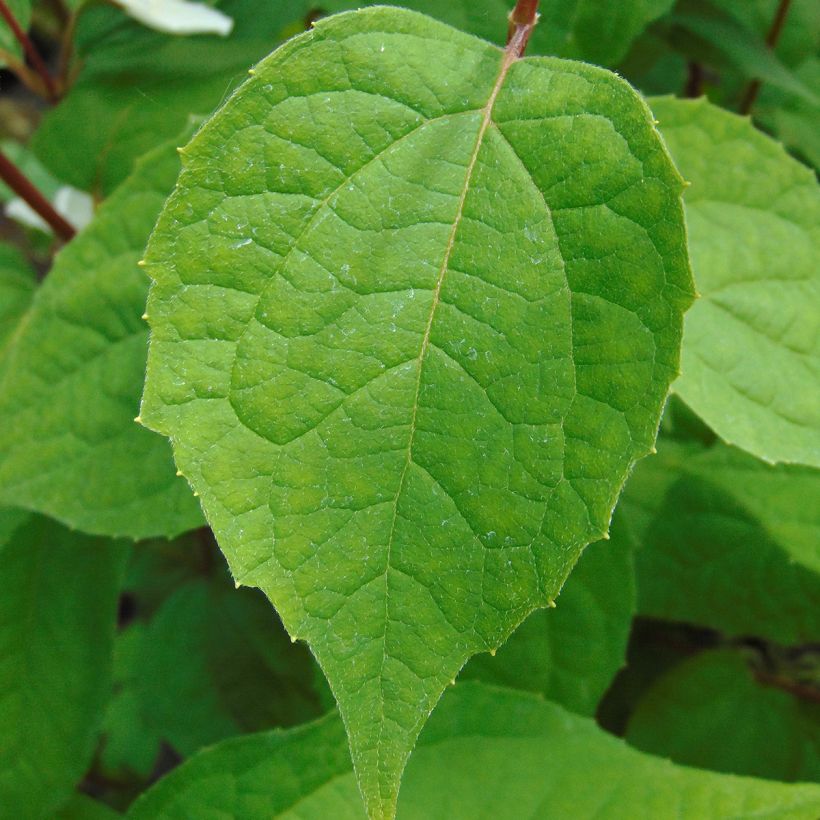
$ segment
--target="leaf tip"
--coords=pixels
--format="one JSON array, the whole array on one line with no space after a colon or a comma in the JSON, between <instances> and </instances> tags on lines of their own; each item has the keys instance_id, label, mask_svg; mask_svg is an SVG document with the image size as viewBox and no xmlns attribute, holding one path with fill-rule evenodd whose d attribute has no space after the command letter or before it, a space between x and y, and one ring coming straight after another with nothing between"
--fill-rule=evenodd
<instances>
[{"instance_id":1,"label":"leaf tip","mask_svg":"<svg viewBox=\"0 0 820 820\"><path fill-rule=\"evenodd\" d=\"M147 313L143 313L141 316L141 319L146 322L149 321L149 317Z\"/></svg>"},{"instance_id":2,"label":"leaf tip","mask_svg":"<svg viewBox=\"0 0 820 820\"><path fill-rule=\"evenodd\" d=\"M146 267L147 263L145 259L142 259L138 260L137 265L138 267L142 268Z\"/></svg>"},{"instance_id":3,"label":"leaf tip","mask_svg":"<svg viewBox=\"0 0 820 820\"><path fill-rule=\"evenodd\" d=\"M549 600L547 604L547 607L550 608L556 608L556 604L554 600Z\"/></svg>"},{"instance_id":4,"label":"leaf tip","mask_svg":"<svg viewBox=\"0 0 820 820\"><path fill-rule=\"evenodd\" d=\"M143 423L141 416L140 417L139 415L134 418L134 422L138 424L138 425L142 425Z\"/></svg>"},{"instance_id":5,"label":"leaf tip","mask_svg":"<svg viewBox=\"0 0 820 820\"><path fill-rule=\"evenodd\" d=\"M252 77L255 76L256 76L257 72L256 69L252 68L248 70L248 75Z\"/></svg>"},{"instance_id":6,"label":"leaf tip","mask_svg":"<svg viewBox=\"0 0 820 820\"><path fill-rule=\"evenodd\" d=\"M183 473L179 470L176 470L176 476L179 477L183 477Z\"/></svg>"}]
</instances>

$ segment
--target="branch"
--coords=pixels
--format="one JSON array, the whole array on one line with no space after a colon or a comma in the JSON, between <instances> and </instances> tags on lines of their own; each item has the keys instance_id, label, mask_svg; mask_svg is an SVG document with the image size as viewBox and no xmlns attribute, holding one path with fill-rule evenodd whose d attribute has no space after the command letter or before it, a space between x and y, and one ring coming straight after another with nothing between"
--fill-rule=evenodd
<instances>
[{"instance_id":1,"label":"branch","mask_svg":"<svg viewBox=\"0 0 820 820\"><path fill-rule=\"evenodd\" d=\"M44 196L4 154L0 151L0 178L40 216L48 223L59 238L66 242L70 241L76 234L75 229L58 213Z\"/></svg>"},{"instance_id":2,"label":"branch","mask_svg":"<svg viewBox=\"0 0 820 820\"><path fill-rule=\"evenodd\" d=\"M539 0L519 0L509 16L509 24L507 46L519 59L524 53L532 33L538 21L539 16L538 12Z\"/></svg>"},{"instance_id":3,"label":"branch","mask_svg":"<svg viewBox=\"0 0 820 820\"><path fill-rule=\"evenodd\" d=\"M31 64L42 79L46 93L51 101L55 101L60 97L57 88L39 52L32 41L21 27L4 0L0 0L0 14L5 20L15 37L21 45Z\"/></svg>"},{"instance_id":4,"label":"branch","mask_svg":"<svg viewBox=\"0 0 820 820\"><path fill-rule=\"evenodd\" d=\"M791 0L780 0L778 7L766 38L766 43L770 50L774 50L778 42L790 9L791 4ZM761 79L755 79L748 86L744 95L739 109L741 114L749 114L754 106L762 85Z\"/></svg>"}]
</instances>

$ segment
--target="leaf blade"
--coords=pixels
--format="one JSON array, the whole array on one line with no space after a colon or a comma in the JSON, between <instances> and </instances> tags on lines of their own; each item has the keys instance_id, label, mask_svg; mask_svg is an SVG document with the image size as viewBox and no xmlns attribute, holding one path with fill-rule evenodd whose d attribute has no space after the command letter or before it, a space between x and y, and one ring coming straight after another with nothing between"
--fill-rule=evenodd
<instances>
[{"instance_id":1,"label":"leaf blade","mask_svg":"<svg viewBox=\"0 0 820 820\"><path fill-rule=\"evenodd\" d=\"M692 297L679 202L681 186L640 99L621 81L595 68L540 58L514 62L500 50L413 13L371 9L327 19L275 52L183 153L184 171L146 254L152 336L142 416L151 427L173 437L178 465L196 488L237 580L264 589L293 637L308 639L341 705L364 793L375 816L391 814L403 765L421 726L446 685L470 654L499 645L529 611L553 599L582 547L605 532L615 499L632 462L652 447L662 402L676 368L681 315ZM579 181L569 186L564 154L536 150L552 136L562 149L571 137L585 146L572 160ZM601 257L613 254L629 258L618 285Z\"/></svg>"}]
</instances>

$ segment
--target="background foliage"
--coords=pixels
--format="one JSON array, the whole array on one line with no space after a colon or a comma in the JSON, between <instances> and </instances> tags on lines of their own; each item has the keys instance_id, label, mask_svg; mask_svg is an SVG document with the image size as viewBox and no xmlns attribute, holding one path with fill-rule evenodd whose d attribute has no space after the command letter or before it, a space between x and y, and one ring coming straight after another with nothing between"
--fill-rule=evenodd
<instances>
[{"instance_id":1,"label":"background foliage","mask_svg":"<svg viewBox=\"0 0 820 820\"><path fill-rule=\"evenodd\" d=\"M698 300L685 317L681 375L666 403L655 454L639 462L628 479L607 539L588 546L552 608L535 610L499 649L470 659L422 733L405 774L399 817L723 817L752 815L816 818L820 812L820 339L818 256L820 241L820 13L814 0L629 0L541 0L542 18L527 52L581 60L617 71L647 98L673 160L688 185L683 199ZM346 0L225 0L211 4L234 22L229 33L170 34L167 20L134 20L133 3L7 0L5 4L44 59L47 81L4 21L0 24L0 147L71 223L84 228L66 245L0 184L0 189L0 487L0 818L45 818L284 816L363 817L348 746L329 687L305 643L293 643L262 593L235 585L187 481L177 473L169 441L134 423L143 390L149 329L143 320L149 280L137 264L181 167L177 150L246 78L248 68L320 16L360 6ZM506 0L408 1L400 4L498 44L506 39ZM204 321L195 303L187 319L196 330Z\"/></svg>"}]
</instances>

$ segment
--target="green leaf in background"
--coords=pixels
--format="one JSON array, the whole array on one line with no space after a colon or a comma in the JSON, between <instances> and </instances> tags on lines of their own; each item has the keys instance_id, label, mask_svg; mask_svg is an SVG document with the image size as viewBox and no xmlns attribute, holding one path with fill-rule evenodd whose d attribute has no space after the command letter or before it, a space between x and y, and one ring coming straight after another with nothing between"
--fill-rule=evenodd
<instances>
[{"instance_id":1,"label":"green leaf in background","mask_svg":"<svg viewBox=\"0 0 820 820\"><path fill-rule=\"evenodd\" d=\"M302 20L308 8L307 0L267 0L261 3L244 0L225 0L217 5L236 22L230 37L209 36L177 37L148 30L126 18L119 9L97 4L84 9L78 21L77 46L83 69L67 97L55 108L48 112L34 137L32 146L41 159L58 177L79 188L107 196L129 174L137 157L181 132L191 114L207 114L220 104L247 75L247 68L271 50L287 20Z\"/></svg>"},{"instance_id":2,"label":"green leaf in background","mask_svg":"<svg viewBox=\"0 0 820 820\"><path fill-rule=\"evenodd\" d=\"M292 636L309 642L339 701L369 811L376 817L391 815L402 768L428 713L470 655L498 647L529 612L553 600L584 545L605 534L617 495L633 462L651 449L668 386L677 372L682 314L692 299L680 200L681 184L641 99L620 78L590 66L542 58L510 59L501 50L417 14L384 7L328 18L272 55L183 152L184 170L148 247L146 269L154 280L148 307L152 336L143 413L145 423L173 439L178 466L195 486L237 582L265 590Z\"/></svg>"},{"instance_id":3,"label":"green leaf in background","mask_svg":"<svg viewBox=\"0 0 820 820\"><path fill-rule=\"evenodd\" d=\"M782 147L752 127L750 122L702 101L682 101L664 97L651 102L664 137L682 173L692 183L685 197L691 256L700 298L686 318L681 376L673 388L723 439L771 462L793 462L820 466L820 405L815 387L820 377L820 279L817 262L820 245L820 191L814 173L787 155Z\"/></svg>"},{"instance_id":4,"label":"green leaf in background","mask_svg":"<svg viewBox=\"0 0 820 820\"><path fill-rule=\"evenodd\" d=\"M8 56L19 61L22 57L22 47L4 18L0 17L0 66L6 66ZM32 0L5 0L6 5L23 31L27 30L30 24L32 8Z\"/></svg>"},{"instance_id":5,"label":"green leaf in background","mask_svg":"<svg viewBox=\"0 0 820 820\"><path fill-rule=\"evenodd\" d=\"M634 0L614 4L605 0L542 0L539 9L542 18L532 37L528 51L532 53L581 59L606 66L614 66L625 56L632 42L648 24L668 11L674 4L674 0ZM506 38L506 19L516 0L451 0L445 4L438 0L397 0L392 4L427 14L461 30L503 46ZM356 0L314 0L314 6L328 12L339 12L370 4Z\"/></svg>"},{"instance_id":6,"label":"green leaf in background","mask_svg":"<svg viewBox=\"0 0 820 820\"><path fill-rule=\"evenodd\" d=\"M141 318L148 281L136 264L179 165L173 145L169 145L146 157L126 184L100 209L93 223L58 255L54 267L39 290L4 356L0 384L0 503L28 508L54 516L69 525L97 534L138 537L175 534L201 524L201 512L185 481L176 477L168 442L135 424L145 365L147 328Z\"/></svg>"},{"instance_id":7,"label":"green leaf in background","mask_svg":"<svg viewBox=\"0 0 820 820\"><path fill-rule=\"evenodd\" d=\"M268 603L257 591L231 589L201 580L187 583L173 594L146 627L133 656L131 673L138 685L144 714L154 725L156 732L184 757L201 747L232 735L303 722L321 715L318 698L312 691L313 663L305 647L293 647Z\"/></svg>"},{"instance_id":8,"label":"green leaf in background","mask_svg":"<svg viewBox=\"0 0 820 820\"><path fill-rule=\"evenodd\" d=\"M623 665L635 606L635 591L632 546L616 511L612 527L612 540L597 542L585 550L556 600L556 609L538 610L531 614L495 655L479 655L468 662L458 680L472 679L539 693L572 711L591 716L615 675Z\"/></svg>"},{"instance_id":9,"label":"green leaf in background","mask_svg":"<svg viewBox=\"0 0 820 820\"><path fill-rule=\"evenodd\" d=\"M69 802L53 814L54 820L114 820L122 816L104 804L82 793L78 793L71 798Z\"/></svg>"},{"instance_id":10,"label":"green leaf in background","mask_svg":"<svg viewBox=\"0 0 820 820\"><path fill-rule=\"evenodd\" d=\"M399 803L399 820L428 820L483 817L504 820L531 818L632 818L636 820L693 820L753 817L814 820L820 808L820 786L780 784L689 769L637 752L588 721L531 695L475 684L459 684L446 696L423 735L410 762ZM127 816L132 820L177 818L257 820L290 817L361 820L363 815L345 751L342 723L332 715L312 725L291 730L232 739L199 754L163 780L135 803Z\"/></svg>"},{"instance_id":11,"label":"green leaf in background","mask_svg":"<svg viewBox=\"0 0 820 820\"><path fill-rule=\"evenodd\" d=\"M788 68L784 65L767 45L763 38L731 18L682 14L674 14L670 19L673 24L679 26L703 39L720 54L746 79L758 79L783 91L796 96L810 105L820 114L820 97L816 90L806 85Z\"/></svg>"},{"instance_id":12,"label":"green leaf in background","mask_svg":"<svg viewBox=\"0 0 820 820\"><path fill-rule=\"evenodd\" d=\"M820 472L807 468L767 465L741 452L721 445L689 456L669 473L664 493L651 499L656 511L644 530L636 557L639 614L706 626L734 636L756 636L787 645L816 641L820 631L820 562L817 534L820 523ZM627 510L636 498L648 498L640 488L648 483L640 476L654 459L639 465L623 496Z\"/></svg>"},{"instance_id":13,"label":"green leaf in background","mask_svg":"<svg viewBox=\"0 0 820 820\"><path fill-rule=\"evenodd\" d=\"M818 125L820 110L815 106L798 97L784 93L778 89L768 86L764 86L754 110L756 120L762 123L764 127L771 129L784 144L799 154L816 169L820 168L820 129ZM810 87L820 88L820 59L812 56L796 69L795 75Z\"/></svg>"},{"instance_id":14,"label":"green leaf in background","mask_svg":"<svg viewBox=\"0 0 820 820\"><path fill-rule=\"evenodd\" d=\"M47 817L69 798L90 761L103 706L109 694L113 645L119 587L128 552L124 544L73 533L47 519L32 515L18 527L0 553L0 577L3 581L0 606L0 816L12 818Z\"/></svg>"},{"instance_id":15,"label":"green leaf in background","mask_svg":"<svg viewBox=\"0 0 820 820\"><path fill-rule=\"evenodd\" d=\"M20 252L10 245L0 244L0 371L7 349L13 344L12 335L18 331L20 321L30 305L36 289L36 276Z\"/></svg>"},{"instance_id":16,"label":"green leaf in background","mask_svg":"<svg viewBox=\"0 0 820 820\"><path fill-rule=\"evenodd\" d=\"M820 49L820 18L815 0L790 0L787 16L776 45L777 56L788 66L795 67L803 61L807 54L817 54ZM716 0L718 7L722 13L729 15L747 28L757 33L761 38L766 36L770 29L781 0Z\"/></svg>"},{"instance_id":17,"label":"green leaf in background","mask_svg":"<svg viewBox=\"0 0 820 820\"><path fill-rule=\"evenodd\" d=\"M739 651L722 650L705 652L676 666L656 683L640 702L630 721L626 737L631 744L642 750L670 758L676 762L707 769L782 780L814 782L820 780L820 704L804 700L780 688L758 682Z\"/></svg>"}]
</instances>

